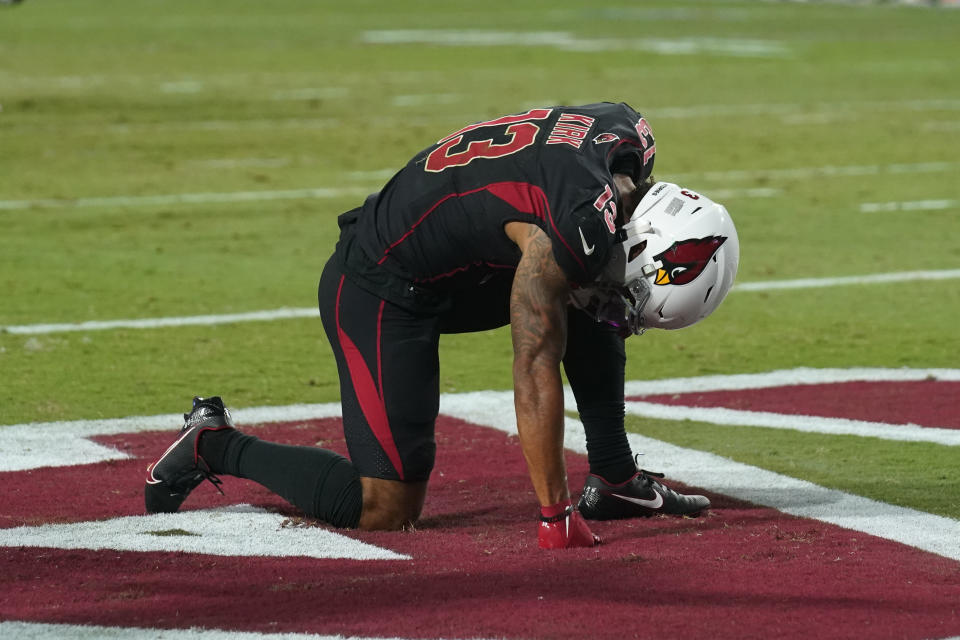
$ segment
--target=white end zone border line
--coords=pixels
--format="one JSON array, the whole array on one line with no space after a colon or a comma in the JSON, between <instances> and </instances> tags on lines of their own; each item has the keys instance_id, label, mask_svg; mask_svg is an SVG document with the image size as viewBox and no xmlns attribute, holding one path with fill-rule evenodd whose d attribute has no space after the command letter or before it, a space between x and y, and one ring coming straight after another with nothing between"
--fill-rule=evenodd
<instances>
[{"instance_id":1,"label":"white end zone border line","mask_svg":"<svg viewBox=\"0 0 960 640\"><path fill-rule=\"evenodd\" d=\"M15 638L19 640L50 640L54 638L58 640L405 640L399 637L387 638L382 637L370 638L354 636L307 634L309 633L268 633L210 629L183 628L169 629L126 627L112 627L89 625L76 625L56 623L42 623L15 621L0 621L0 638Z\"/></svg>"},{"instance_id":2,"label":"white end zone border line","mask_svg":"<svg viewBox=\"0 0 960 640\"><path fill-rule=\"evenodd\" d=\"M960 521L911 509L888 504L839 491L697 450L685 448L635 434L627 433L633 452L643 452L659 469L666 470L669 476L685 484L771 508L800 517L814 519L900 543L952 559L960 561ZM441 398L441 413L516 435L516 425L511 392L474 392ZM586 455L586 444L582 426L578 420L566 418L565 448ZM568 391L568 407L572 396Z\"/></svg>"},{"instance_id":3,"label":"white end zone border line","mask_svg":"<svg viewBox=\"0 0 960 640\"><path fill-rule=\"evenodd\" d=\"M284 526L286 518L281 514L243 504L236 504L220 508L145 515L131 515L95 521L0 528L0 547L30 546L63 549L117 550L139 552L170 552L225 556L258 557L303 557L319 559L345 559L361 561L410 560L409 556L357 540L335 531L320 527Z\"/></svg>"},{"instance_id":4,"label":"white end zone border line","mask_svg":"<svg viewBox=\"0 0 960 640\"><path fill-rule=\"evenodd\" d=\"M639 401L627 401L626 410L628 414L652 418L680 421L685 420L708 423L720 426L751 426L836 435L850 435L908 442L925 442L948 446L960 446L960 429L925 427L912 424L896 425L889 423L779 413L671 405ZM634 396L764 388L779 386L867 381L918 381L932 379L947 381L960 381L960 369L892 369L870 368L848 369L811 369L801 368L762 374L744 374L627 382L625 388L627 398Z\"/></svg>"},{"instance_id":5,"label":"white end zone border line","mask_svg":"<svg viewBox=\"0 0 960 640\"><path fill-rule=\"evenodd\" d=\"M183 326L224 324L257 321L268 321L319 316L319 311L314 307L304 308L286 308L230 314L177 317L89 321L77 323L53 323L0 326L0 333L26 335L119 329L152 329ZM907 281L955 279L960 278L960 269L899 272L840 277L798 279L741 283L734 285L732 292L755 292L779 290L873 284L882 284Z\"/></svg>"},{"instance_id":6,"label":"white end zone border line","mask_svg":"<svg viewBox=\"0 0 960 640\"><path fill-rule=\"evenodd\" d=\"M630 433L631 446L680 482L801 517L812 518L901 543L955 560L960 560L960 521L859 497L701 451L689 449ZM69 464L88 464L110 459L126 459L126 454L85 439L90 436L167 429L173 431L181 418L176 414L111 420L24 424L0 427L0 470L11 471ZM869 369L839 370L799 369L741 376L723 376L628 383L627 393L658 392L681 388L686 391L733 388L758 388L775 385L857 380L914 380L936 375L941 379L960 380L960 370L899 370ZM442 395L440 413L513 434L517 433L511 391L485 391ZM339 416L339 403L233 410L239 424L312 419ZM579 453L587 452L581 423L567 418L565 447ZM567 404L572 407L572 395L567 389ZM890 424L891 432L903 428Z\"/></svg>"}]
</instances>

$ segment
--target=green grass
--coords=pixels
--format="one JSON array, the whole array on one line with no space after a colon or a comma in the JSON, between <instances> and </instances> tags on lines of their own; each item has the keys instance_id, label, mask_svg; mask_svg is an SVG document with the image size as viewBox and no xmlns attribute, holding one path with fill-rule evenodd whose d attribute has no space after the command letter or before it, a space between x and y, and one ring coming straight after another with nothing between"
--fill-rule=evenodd
<instances>
[{"instance_id":1,"label":"green grass","mask_svg":"<svg viewBox=\"0 0 960 640\"><path fill-rule=\"evenodd\" d=\"M103 418L174 411L195 395L221 394L233 406L254 406L338 400L336 368L318 316L314 319L142 330L131 329L35 335L0 335L0 364L5 372L14 372L0 391L5 423L77 418ZM955 367L960 347L960 334L953 330L960 292L938 283L911 284L909 306L928 310L914 320L911 331L903 331L902 284L778 292L733 292L712 320L683 331L651 333L627 340L627 379L644 379L762 371L798 367ZM512 351L508 329L482 333L444 336L441 341L441 387L444 392L510 388Z\"/></svg>"},{"instance_id":2,"label":"green grass","mask_svg":"<svg viewBox=\"0 0 960 640\"><path fill-rule=\"evenodd\" d=\"M316 281L336 239L336 216L379 187L410 155L463 124L541 104L623 99L649 117L657 137L656 175L710 193L734 190L724 201L737 222L742 246L741 282L959 268L960 132L960 11L786 3L662 1L606 6L568 0L529 3L254 1L34 0L0 10L0 303L0 326L226 313L315 305ZM24 336L0 332L0 424L183 411L192 394L220 393L235 407L337 400L336 370L318 318L205 327L100 331ZM732 294L715 316L688 331L652 333L628 342L629 379L766 371L792 367L957 367L960 285L943 281ZM640 421L644 433L868 496L957 517L956 486L941 478L957 467L952 449L854 439ZM511 387L509 332L444 337L441 386L445 392ZM452 46L365 43L366 31L413 29L504 31L562 33L583 43L620 43L622 50L578 50L556 46ZM221 203L90 202L76 200L309 189L333 189L328 197ZM941 210L863 213L863 203L953 200ZM653 40L692 43L702 49L684 54L656 53ZM718 54L712 47L747 44L763 47L769 55ZM747 189L772 189L765 197L748 197ZM922 496L925 482L944 491Z\"/></svg>"}]
</instances>

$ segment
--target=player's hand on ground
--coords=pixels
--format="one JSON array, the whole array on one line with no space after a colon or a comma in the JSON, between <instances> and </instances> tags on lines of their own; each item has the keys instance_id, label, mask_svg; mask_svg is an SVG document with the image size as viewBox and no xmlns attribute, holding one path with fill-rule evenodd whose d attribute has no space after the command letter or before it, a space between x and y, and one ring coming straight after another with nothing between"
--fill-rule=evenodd
<instances>
[{"instance_id":1,"label":"player's hand on ground","mask_svg":"<svg viewBox=\"0 0 960 640\"><path fill-rule=\"evenodd\" d=\"M588 525L577 510L572 505L568 499L560 503L546 507L541 507L541 515L538 536L539 547L543 549L557 549L583 547L591 547L601 543L601 539L591 531Z\"/></svg>"}]
</instances>

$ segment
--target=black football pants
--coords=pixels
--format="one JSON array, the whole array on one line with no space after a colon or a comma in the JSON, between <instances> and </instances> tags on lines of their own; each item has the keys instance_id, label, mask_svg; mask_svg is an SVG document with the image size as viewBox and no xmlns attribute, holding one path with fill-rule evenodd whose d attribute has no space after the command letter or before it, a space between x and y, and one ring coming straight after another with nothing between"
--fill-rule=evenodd
<instances>
[{"instance_id":1,"label":"black football pants","mask_svg":"<svg viewBox=\"0 0 960 640\"><path fill-rule=\"evenodd\" d=\"M433 466L435 454L434 425L439 409L439 336L443 333L456 333L491 329L509 324L509 296L512 277L499 277L455 296L450 310L440 315L415 314L387 302L357 286L341 273L334 258L326 265L319 285L318 300L325 329L334 352L340 377L344 427L350 457L361 476L410 481L427 481ZM597 323L583 313L571 308L564 368L573 389L586 433L591 471L614 483L630 477L635 471L632 455L623 429L624 343L612 328Z\"/></svg>"}]
</instances>

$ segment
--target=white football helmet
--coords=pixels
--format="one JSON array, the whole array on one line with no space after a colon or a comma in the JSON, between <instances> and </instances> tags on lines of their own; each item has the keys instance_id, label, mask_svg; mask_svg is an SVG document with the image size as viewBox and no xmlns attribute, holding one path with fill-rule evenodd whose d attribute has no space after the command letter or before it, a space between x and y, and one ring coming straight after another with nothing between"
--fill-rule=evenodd
<instances>
[{"instance_id":1,"label":"white football helmet","mask_svg":"<svg viewBox=\"0 0 960 640\"><path fill-rule=\"evenodd\" d=\"M598 322L605 322L620 328L625 333L642 334L647 328L678 329L694 324L714 311L732 287L739 263L739 241L735 227L726 209L703 195L671 183L658 182L646 193L625 225L618 232L618 243L614 245L610 261L594 285L574 290L571 296L573 304L593 315Z\"/></svg>"}]
</instances>

